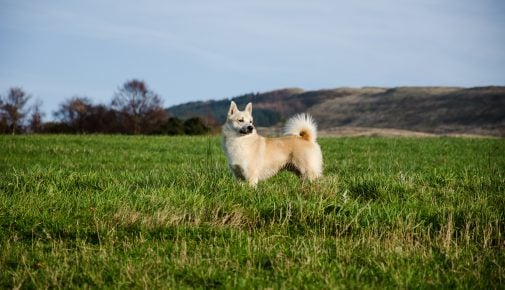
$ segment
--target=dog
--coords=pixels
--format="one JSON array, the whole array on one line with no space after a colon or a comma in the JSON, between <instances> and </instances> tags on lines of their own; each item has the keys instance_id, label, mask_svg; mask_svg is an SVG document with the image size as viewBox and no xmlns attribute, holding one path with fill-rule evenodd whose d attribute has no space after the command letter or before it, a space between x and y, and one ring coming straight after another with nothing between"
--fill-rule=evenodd
<instances>
[{"instance_id":1,"label":"dog","mask_svg":"<svg viewBox=\"0 0 505 290\"><path fill-rule=\"evenodd\" d=\"M251 186L256 187L258 182L274 175L281 170L286 169L294 172L304 179L312 181L322 175L323 159L320 147L316 141L317 133L317 127L311 116L307 114L299 114L289 119L285 125L283 137L275 138L269 138L258 135L253 123L252 108L252 103L247 104L244 111L240 111L235 102L231 101L226 121L222 127L223 138L222 143L228 162L229 167L236 179L247 182Z\"/></svg>"}]
</instances>

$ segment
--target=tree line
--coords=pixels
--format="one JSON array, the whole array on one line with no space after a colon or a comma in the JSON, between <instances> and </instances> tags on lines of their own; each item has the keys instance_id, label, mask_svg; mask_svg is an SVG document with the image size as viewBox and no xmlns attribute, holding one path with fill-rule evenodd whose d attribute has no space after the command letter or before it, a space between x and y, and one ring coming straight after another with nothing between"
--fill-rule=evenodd
<instances>
[{"instance_id":1,"label":"tree line","mask_svg":"<svg viewBox=\"0 0 505 290\"><path fill-rule=\"evenodd\" d=\"M183 120L170 116L162 106L162 100L159 95L149 89L144 81L134 79L124 83L115 93L109 105L100 104L96 105L87 97L71 97L60 104L57 111L53 112L56 121L43 122L44 114L41 110L42 103L38 99L30 105L28 103L33 98L21 88L17 87L10 88L7 94L0 96L0 133L7 134L42 133L88 134L93 133L116 134L142 134L193 135L209 133L210 129L201 119L196 117Z\"/></svg>"}]
</instances>

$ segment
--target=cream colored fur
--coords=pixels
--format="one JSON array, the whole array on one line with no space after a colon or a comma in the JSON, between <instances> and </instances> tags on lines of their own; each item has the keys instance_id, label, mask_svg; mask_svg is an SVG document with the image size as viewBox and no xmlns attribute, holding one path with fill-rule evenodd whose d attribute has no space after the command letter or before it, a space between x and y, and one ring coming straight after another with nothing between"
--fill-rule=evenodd
<instances>
[{"instance_id":1,"label":"cream colored fur","mask_svg":"<svg viewBox=\"0 0 505 290\"><path fill-rule=\"evenodd\" d=\"M229 166L236 179L247 181L252 186L256 186L258 181L268 178L276 174L279 170L286 169L296 172L304 179L313 180L321 176L323 163L321 150L316 142L317 132L316 126L311 116L306 114L298 114L287 121L283 137L277 138L268 138L258 135L253 125L252 104L248 103L244 111L239 111L236 105L232 100L226 122L222 127L223 139L223 147L227 157Z\"/></svg>"}]
</instances>

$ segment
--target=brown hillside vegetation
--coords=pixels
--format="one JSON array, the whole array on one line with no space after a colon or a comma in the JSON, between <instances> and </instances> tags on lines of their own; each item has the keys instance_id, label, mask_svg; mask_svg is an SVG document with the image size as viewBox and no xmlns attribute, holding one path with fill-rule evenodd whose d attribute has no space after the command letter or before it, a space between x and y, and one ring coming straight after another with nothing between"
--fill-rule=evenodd
<instances>
[{"instance_id":1,"label":"brown hillside vegetation","mask_svg":"<svg viewBox=\"0 0 505 290\"><path fill-rule=\"evenodd\" d=\"M505 87L483 87L469 88L447 87L408 87L386 88L364 87L366 88L340 88L327 90L305 91L298 89L287 89L258 94L250 94L233 98L242 108L249 101L253 102L256 121L268 119L269 123L258 124L264 127L278 127L291 115L301 112L309 112L314 116L322 133L341 135L402 135L406 132L420 132L439 135L476 135L505 136ZM212 116L217 126L224 121L229 100L190 103L169 108L169 113L180 117L197 116L205 117Z\"/></svg>"}]
</instances>

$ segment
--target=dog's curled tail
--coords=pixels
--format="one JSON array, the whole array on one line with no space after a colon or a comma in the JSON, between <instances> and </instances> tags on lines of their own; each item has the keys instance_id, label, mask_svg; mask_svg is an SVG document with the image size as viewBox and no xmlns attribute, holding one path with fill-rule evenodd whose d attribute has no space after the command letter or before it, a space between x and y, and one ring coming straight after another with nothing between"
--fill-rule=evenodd
<instances>
[{"instance_id":1,"label":"dog's curled tail","mask_svg":"<svg viewBox=\"0 0 505 290\"><path fill-rule=\"evenodd\" d=\"M303 113L294 116L289 119L286 124L284 130L284 135L292 135L299 136L303 139L311 142L315 142L317 137L317 126L311 115Z\"/></svg>"}]
</instances>

